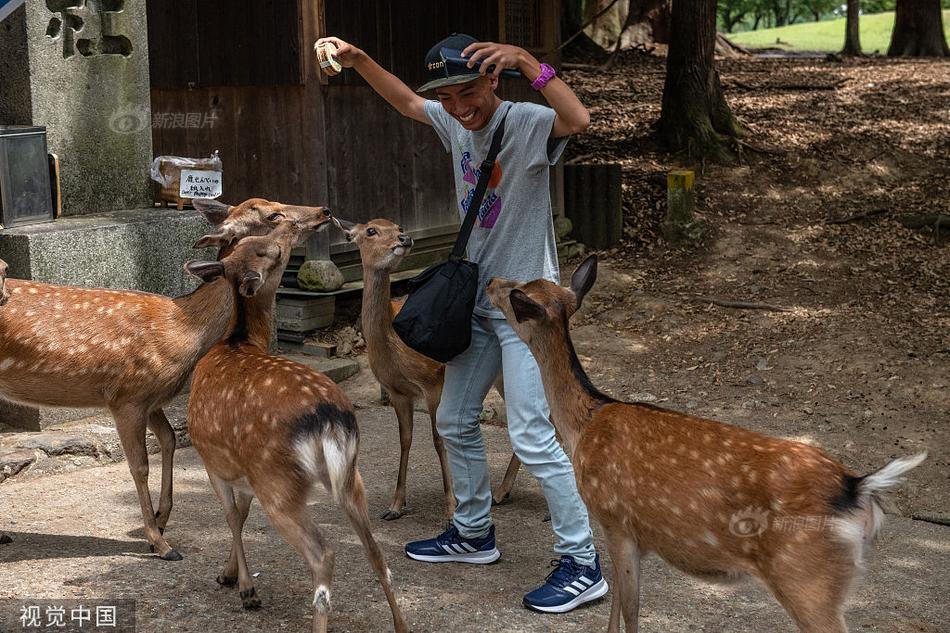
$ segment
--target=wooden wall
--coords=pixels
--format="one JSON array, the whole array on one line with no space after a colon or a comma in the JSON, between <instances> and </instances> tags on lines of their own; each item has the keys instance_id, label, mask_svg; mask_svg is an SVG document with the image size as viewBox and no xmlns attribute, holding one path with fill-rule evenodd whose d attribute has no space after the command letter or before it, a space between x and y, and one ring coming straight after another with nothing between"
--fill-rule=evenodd
<instances>
[{"instance_id":1,"label":"wooden wall","mask_svg":"<svg viewBox=\"0 0 950 633\"><path fill-rule=\"evenodd\" d=\"M310 47L321 34L332 34L359 46L413 88L424 82L423 57L430 46L453 31L464 31L480 39L499 40L505 3L522 2L543 8L546 38L557 41L557 0L513 0L455 3L433 0L305 0L262 3L274 11L271 21L259 15L261 3L242 0L149 0L149 45L152 73L152 113L213 113L215 125L198 129L160 125L153 129L154 152L160 154L203 156L215 149L220 150L224 166L225 201L231 202L257 196L286 202L329 205L338 216L358 222L374 217L390 217L411 231L443 228L449 233L458 225L450 161L436 134L427 126L402 118L351 71L327 80L319 75ZM505 80L500 94L507 98L538 98L522 81L509 86ZM203 12L204 20L220 20L212 30L193 29L195 11ZM202 59L204 37L219 43L213 59ZM299 51L300 66L281 66L289 51ZM254 50L264 59L248 70L246 51ZM207 3L217 6L215 14L195 7ZM274 32L275 24L290 34L284 39ZM267 76L269 81L249 82L249 77ZM247 41L256 42L257 49L248 48Z\"/></svg>"},{"instance_id":2,"label":"wooden wall","mask_svg":"<svg viewBox=\"0 0 950 633\"><path fill-rule=\"evenodd\" d=\"M238 8L256 4L245 0L229 3L232 9L218 16L221 21L233 20L230 27L215 26L216 66L235 66L199 71L207 65L199 59L197 65L202 82L181 85L190 75L178 70L186 57L178 53L174 32L176 20L189 24L195 18L187 7L197 0L152 0L148 3L150 68L152 73L151 107L153 118L153 151L158 155L205 156L217 148L223 160L224 202L238 202L250 197L262 197L289 203L325 204L327 199L326 132L323 95L313 54L300 54L301 42L313 42L320 28L318 6L313 1L283 2L284 11L277 13L290 33L280 40L272 33L273 21L253 30ZM162 123L163 114L196 113L211 118L211 124L198 127ZM261 59L253 71L242 65L250 40L258 43ZM280 71L288 50L295 50L296 67ZM269 80L251 85L242 85L246 78L272 72ZM221 43L218 35L226 33L243 44ZM234 58L230 63L223 54L234 50ZM256 15L257 22L267 22L262 15ZM296 19L296 29L285 25ZM172 54L174 63L161 57ZM199 39L205 29L199 26ZM267 41L277 43L268 49Z\"/></svg>"}]
</instances>

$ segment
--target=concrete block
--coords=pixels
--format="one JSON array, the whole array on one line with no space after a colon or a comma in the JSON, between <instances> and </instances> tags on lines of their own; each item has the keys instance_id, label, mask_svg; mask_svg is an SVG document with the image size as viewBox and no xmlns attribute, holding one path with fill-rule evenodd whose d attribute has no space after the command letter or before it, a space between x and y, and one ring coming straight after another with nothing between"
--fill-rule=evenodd
<instances>
[{"instance_id":1,"label":"concrete block","mask_svg":"<svg viewBox=\"0 0 950 633\"><path fill-rule=\"evenodd\" d=\"M7 19L0 37L0 77L0 123L46 126L50 152L60 156L64 214L70 215L143 206L150 201L149 166L152 158L150 98L146 3L129 0L96 1L66 0L54 3L30 0Z\"/></svg>"},{"instance_id":2,"label":"concrete block","mask_svg":"<svg viewBox=\"0 0 950 633\"><path fill-rule=\"evenodd\" d=\"M283 357L306 366L314 370L325 374L335 382L339 383L358 373L360 369L359 364L356 360L347 358L321 358L313 356L298 354L285 354Z\"/></svg>"},{"instance_id":3,"label":"concrete block","mask_svg":"<svg viewBox=\"0 0 950 633\"><path fill-rule=\"evenodd\" d=\"M102 412L98 409L54 408L43 408L39 409L10 402L0 399L0 422L10 426L29 431L39 431L60 424L96 415Z\"/></svg>"},{"instance_id":4,"label":"concrete block","mask_svg":"<svg viewBox=\"0 0 950 633\"><path fill-rule=\"evenodd\" d=\"M9 263L9 277L60 284L119 289L132 289L174 296L193 291L198 282L182 269L183 263L189 259L216 259L215 249L193 250L192 246L197 239L208 232L209 226L203 218L194 212L151 208L62 218L53 223L24 226L0 231L0 258Z\"/></svg>"}]
</instances>

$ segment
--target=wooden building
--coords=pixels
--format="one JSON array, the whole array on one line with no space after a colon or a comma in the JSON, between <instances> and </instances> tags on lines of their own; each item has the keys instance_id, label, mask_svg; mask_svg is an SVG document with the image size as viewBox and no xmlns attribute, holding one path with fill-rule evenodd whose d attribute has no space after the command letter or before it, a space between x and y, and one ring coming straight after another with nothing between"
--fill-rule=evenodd
<instances>
[{"instance_id":1,"label":"wooden building","mask_svg":"<svg viewBox=\"0 0 950 633\"><path fill-rule=\"evenodd\" d=\"M291 203L326 204L340 217L355 221L384 216L400 223L416 238L450 240L458 226L450 161L433 130L398 115L351 70L329 80L320 74L311 48L316 38L331 33L364 49L378 62L413 87L423 84L423 57L431 45L452 32L466 32L479 39L518 44L539 55L556 49L560 41L558 0L492 0L451 3L440 0L154 0L147 3L154 153L202 157L217 148L223 157L225 201L239 201L254 195ZM516 99L538 99L524 81L503 80L502 97ZM202 125L176 125L173 115L200 113ZM335 259L347 257L347 248L334 233L329 235ZM555 205L562 204L560 179L555 179ZM312 255L325 255L331 244L315 245ZM556 64L556 56L548 53L545 60Z\"/></svg>"}]
</instances>

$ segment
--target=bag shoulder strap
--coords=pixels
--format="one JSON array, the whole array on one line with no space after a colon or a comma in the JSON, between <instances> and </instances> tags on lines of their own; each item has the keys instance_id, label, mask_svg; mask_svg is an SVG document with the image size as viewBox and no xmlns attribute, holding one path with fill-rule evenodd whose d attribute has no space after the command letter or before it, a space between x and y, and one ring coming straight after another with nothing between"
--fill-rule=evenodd
<instances>
[{"instance_id":1,"label":"bag shoulder strap","mask_svg":"<svg viewBox=\"0 0 950 633\"><path fill-rule=\"evenodd\" d=\"M468 209L459 231L455 244L449 257L450 261L459 261L463 256L473 228L483 198L489 183L497 156L500 150L504 133L506 119L511 108L509 106L493 134L489 151L480 167L480 175Z\"/></svg>"}]
</instances>

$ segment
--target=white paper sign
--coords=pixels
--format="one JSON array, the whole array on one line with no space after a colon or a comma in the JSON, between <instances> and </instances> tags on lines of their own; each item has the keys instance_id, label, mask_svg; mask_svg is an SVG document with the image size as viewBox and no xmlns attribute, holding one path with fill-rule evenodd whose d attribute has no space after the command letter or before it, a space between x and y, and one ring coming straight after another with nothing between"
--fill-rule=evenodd
<instances>
[{"instance_id":1,"label":"white paper sign","mask_svg":"<svg viewBox=\"0 0 950 633\"><path fill-rule=\"evenodd\" d=\"M222 193L222 172L218 171L188 170L181 170L179 198L218 198Z\"/></svg>"}]
</instances>

